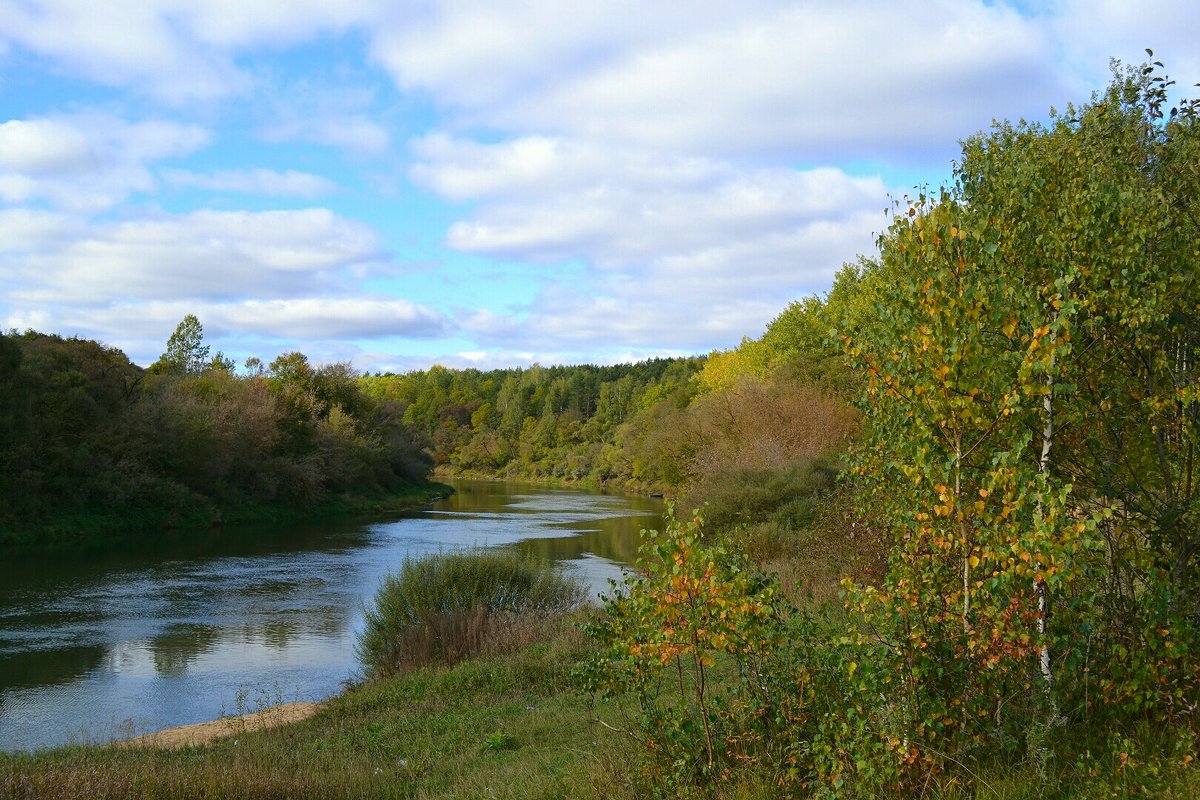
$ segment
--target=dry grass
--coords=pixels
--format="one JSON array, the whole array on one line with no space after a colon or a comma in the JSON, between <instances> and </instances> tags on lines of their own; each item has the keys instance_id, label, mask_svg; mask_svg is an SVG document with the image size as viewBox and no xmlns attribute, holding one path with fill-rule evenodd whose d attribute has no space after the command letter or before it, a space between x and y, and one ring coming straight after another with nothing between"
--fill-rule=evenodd
<instances>
[{"instance_id":1,"label":"dry grass","mask_svg":"<svg viewBox=\"0 0 1200 800\"><path fill-rule=\"evenodd\" d=\"M557 626L557 622L543 615L501 611L497 613L478 606L470 610L458 612L438 612L427 614L419 623L406 627L398 633L395 661L382 668L383 673L402 672L437 664L450 665L475 657L514 653L546 638L547 631Z\"/></svg>"}]
</instances>

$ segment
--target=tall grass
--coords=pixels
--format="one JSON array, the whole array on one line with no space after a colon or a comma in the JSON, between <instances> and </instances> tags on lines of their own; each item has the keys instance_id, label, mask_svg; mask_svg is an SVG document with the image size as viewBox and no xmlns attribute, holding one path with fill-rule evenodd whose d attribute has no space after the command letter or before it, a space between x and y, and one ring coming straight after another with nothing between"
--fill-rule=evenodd
<instances>
[{"instance_id":1,"label":"tall grass","mask_svg":"<svg viewBox=\"0 0 1200 800\"><path fill-rule=\"evenodd\" d=\"M559 573L548 564L532 561L515 553L474 551L435 554L419 559L406 559L398 573L386 576L366 614L366 626L357 643L358 655L373 676L387 675L432 663L453 663L484 652L503 652L517 649L537 639L541 620L581 605L586 593L579 581Z\"/></svg>"}]
</instances>

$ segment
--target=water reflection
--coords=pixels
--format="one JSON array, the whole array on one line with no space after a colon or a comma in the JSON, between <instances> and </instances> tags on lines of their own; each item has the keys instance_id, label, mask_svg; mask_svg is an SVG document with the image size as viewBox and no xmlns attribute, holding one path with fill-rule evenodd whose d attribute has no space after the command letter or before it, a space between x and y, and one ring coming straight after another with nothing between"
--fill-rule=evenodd
<instances>
[{"instance_id":1,"label":"water reflection","mask_svg":"<svg viewBox=\"0 0 1200 800\"><path fill-rule=\"evenodd\" d=\"M0 655L0 675L4 675L6 686L27 687L70 683L86 675L97 667L105 659L106 649L101 646L76 646L33 650L7 651Z\"/></svg>"},{"instance_id":2,"label":"water reflection","mask_svg":"<svg viewBox=\"0 0 1200 800\"><path fill-rule=\"evenodd\" d=\"M169 676L180 676L186 673L189 664L214 647L220 639L220 631L215 626L191 623L170 624L164 632L152 638L150 644L154 668L157 673Z\"/></svg>"},{"instance_id":3,"label":"water reflection","mask_svg":"<svg viewBox=\"0 0 1200 800\"><path fill-rule=\"evenodd\" d=\"M661 503L652 500L488 482L462 481L457 494L423 512L376 522L199 533L192 539L175 534L108 551L6 560L0 567L0 750L33 748L86 739L100 740L209 719L234 709L240 698L263 693L282 700L318 700L336 692L359 668L354 655L355 633L362 628L361 610L385 575L409 557L460 547L510 547L559 563L588 580L596 593L635 559L639 529L661 525Z\"/></svg>"}]
</instances>

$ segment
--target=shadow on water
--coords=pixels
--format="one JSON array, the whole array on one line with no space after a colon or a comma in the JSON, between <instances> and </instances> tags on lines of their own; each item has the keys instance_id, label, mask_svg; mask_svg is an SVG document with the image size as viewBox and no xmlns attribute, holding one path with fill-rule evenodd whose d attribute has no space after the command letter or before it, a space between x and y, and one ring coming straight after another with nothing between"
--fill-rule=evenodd
<instances>
[{"instance_id":1,"label":"shadow on water","mask_svg":"<svg viewBox=\"0 0 1200 800\"><path fill-rule=\"evenodd\" d=\"M4 675L4 685L14 687L30 687L67 684L82 678L98 667L106 657L106 649L102 646L72 646L41 650L25 650L0 654L0 675Z\"/></svg>"}]
</instances>

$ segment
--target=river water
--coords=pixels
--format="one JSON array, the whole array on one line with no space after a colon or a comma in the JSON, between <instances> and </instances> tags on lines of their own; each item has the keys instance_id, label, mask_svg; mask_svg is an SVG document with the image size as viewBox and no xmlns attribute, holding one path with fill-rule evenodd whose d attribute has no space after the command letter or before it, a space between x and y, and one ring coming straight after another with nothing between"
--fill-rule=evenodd
<instances>
[{"instance_id":1,"label":"river water","mask_svg":"<svg viewBox=\"0 0 1200 800\"><path fill-rule=\"evenodd\" d=\"M168 534L138 546L97 556L11 559L0 565L0 751L39 749L68 743L105 742L290 701L327 699L362 672L353 647L363 624L363 611L385 574L398 568L405 558L462 547L512 547L551 560L586 580L596 595L635 558L640 528L661 528L662 504L652 499L495 482L458 481L456 495L396 520Z\"/></svg>"}]
</instances>

